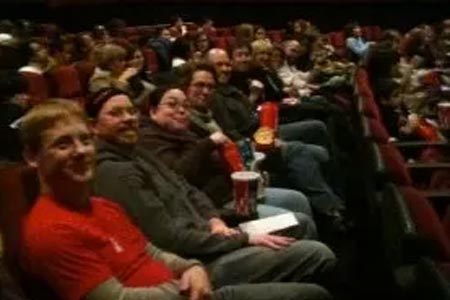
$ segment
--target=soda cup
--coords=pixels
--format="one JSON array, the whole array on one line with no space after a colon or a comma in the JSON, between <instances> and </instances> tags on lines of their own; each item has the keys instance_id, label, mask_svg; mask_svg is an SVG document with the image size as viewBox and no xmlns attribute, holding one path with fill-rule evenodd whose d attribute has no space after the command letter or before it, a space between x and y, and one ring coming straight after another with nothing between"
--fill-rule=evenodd
<instances>
[{"instance_id":1,"label":"soda cup","mask_svg":"<svg viewBox=\"0 0 450 300\"><path fill-rule=\"evenodd\" d=\"M258 196L258 190L260 183L261 176L259 173L250 171L239 171L231 174L231 178L233 183L233 197L235 213L237 216L244 217L249 217L257 214L256 208L257 204Z\"/></svg>"}]
</instances>

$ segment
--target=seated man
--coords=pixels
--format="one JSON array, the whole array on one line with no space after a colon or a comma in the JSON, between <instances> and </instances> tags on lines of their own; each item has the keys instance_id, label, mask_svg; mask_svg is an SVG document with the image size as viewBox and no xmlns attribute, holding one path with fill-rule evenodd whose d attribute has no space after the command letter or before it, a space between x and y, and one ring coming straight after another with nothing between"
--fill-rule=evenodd
<instances>
[{"instance_id":1,"label":"seated man","mask_svg":"<svg viewBox=\"0 0 450 300\"><path fill-rule=\"evenodd\" d=\"M93 140L86 118L77 105L63 100L45 102L33 108L25 117L21 125L21 130L25 147L25 157L29 165L36 168L40 184L41 194L23 222L21 238L23 245L20 255L22 266L28 274L42 280L55 291L61 299L76 300L98 300L187 299L300 299L310 297L317 299L327 299L328 295L322 288L313 285L289 284L247 285L226 287L212 292L206 272L197 260L186 260L170 253L164 252L149 243L116 203L90 195L90 181L93 177L95 160L95 152Z\"/></svg>"},{"instance_id":2,"label":"seated man","mask_svg":"<svg viewBox=\"0 0 450 300\"><path fill-rule=\"evenodd\" d=\"M209 271L215 287L236 284L273 281L293 281L318 280L331 271L335 263L335 257L331 250L320 242L308 240L296 241L291 238L275 235L247 235L230 229L220 218L209 198L186 182L183 177L176 174L145 149L137 146L138 138L138 121L137 112L127 95L111 91L105 91L95 97L88 108L91 117L95 119L94 129L99 139L97 165L94 187L95 192L121 204L146 235L159 246L165 249L187 257L194 257L209 265Z\"/></svg>"},{"instance_id":3,"label":"seated man","mask_svg":"<svg viewBox=\"0 0 450 300\"><path fill-rule=\"evenodd\" d=\"M245 98L232 86L225 84L223 79L226 75L223 69L219 72L217 89L213 94L213 89L216 85L216 71L210 66L201 65L185 76L185 80L187 100L190 106L191 131L202 137L208 136L215 132L223 130L235 139L249 137L248 133L252 132L251 124L253 116L247 107ZM280 140L279 146L267 156L273 163L269 169L271 173L281 174L283 179L287 179L285 184L306 194L310 201L312 208L326 218L333 230L345 231L342 212L345 208L343 201L338 197L324 179L321 170L320 162L328 160L328 152L322 146L306 144L297 141L285 142ZM212 64L227 64L229 60L225 52L208 56Z\"/></svg>"}]
</instances>

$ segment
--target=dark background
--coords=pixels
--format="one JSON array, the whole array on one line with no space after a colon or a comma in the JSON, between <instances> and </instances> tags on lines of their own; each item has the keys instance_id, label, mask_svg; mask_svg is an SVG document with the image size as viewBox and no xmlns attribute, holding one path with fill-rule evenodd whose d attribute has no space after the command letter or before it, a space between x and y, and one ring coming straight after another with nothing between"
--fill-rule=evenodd
<instances>
[{"instance_id":1,"label":"dark background","mask_svg":"<svg viewBox=\"0 0 450 300\"><path fill-rule=\"evenodd\" d=\"M103 23L113 17L123 18L130 25L142 25L160 23L167 23L172 15L179 14L187 21L199 21L206 16L215 20L217 26L224 26L231 25L244 21L263 24L269 28L278 29L283 28L287 21L296 18L304 18L313 22L324 32L341 29L346 22L357 21L364 25L379 25L386 29L390 27L406 30L422 22L431 23L439 21L450 16L450 1L403 1L399 0L381 1L366 0L354 1L348 0L344 1L318 0L313 2L302 0L292 1L280 0L265 0L261 1L251 0L233 0L229 1L209 0L198 1L178 0L155 1L145 0L14 0L1 0L0 18L17 19L26 18L41 22L56 22L71 32L91 28L94 24Z\"/></svg>"}]
</instances>

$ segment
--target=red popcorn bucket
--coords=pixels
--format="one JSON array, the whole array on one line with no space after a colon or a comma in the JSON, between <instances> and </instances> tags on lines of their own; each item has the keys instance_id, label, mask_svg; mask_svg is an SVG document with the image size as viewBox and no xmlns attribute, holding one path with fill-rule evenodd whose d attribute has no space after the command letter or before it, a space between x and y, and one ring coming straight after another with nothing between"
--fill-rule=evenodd
<instances>
[{"instance_id":1,"label":"red popcorn bucket","mask_svg":"<svg viewBox=\"0 0 450 300\"><path fill-rule=\"evenodd\" d=\"M244 165L239 149L236 144L232 142L227 142L229 143L224 144L222 148L221 149L221 154L222 158L226 165L230 173L246 170L245 169Z\"/></svg>"},{"instance_id":2,"label":"red popcorn bucket","mask_svg":"<svg viewBox=\"0 0 450 300\"><path fill-rule=\"evenodd\" d=\"M260 121L260 127L268 127L272 129L276 132L278 129L278 120L279 108L277 103L271 102L265 102L260 105L259 117Z\"/></svg>"},{"instance_id":3,"label":"red popcorn bucket","mask_svg":"<svg viewBox=\"0 0 450 300\"><path fill-rule=\"evenodd\" d=\"M450 128L450 102L442 102L438 104L438 117L439 123L442 128L446 130L449 130Z\"/></svg>"},{"instance_id":4,"label":"red popcorn bucket","mask_svg":"<svg viewBox=\"0 0 450 300\"><path fill-rule=\"evenodd\" d=\"M235 214L242 217L247 217L258 214L257 213L256 209L258 197L258 191L260 184L261 180L261 176L259 173L251 171L239 171L231 174L231 178L233 183L233 195Z\"/></svg>"}]
</instances>

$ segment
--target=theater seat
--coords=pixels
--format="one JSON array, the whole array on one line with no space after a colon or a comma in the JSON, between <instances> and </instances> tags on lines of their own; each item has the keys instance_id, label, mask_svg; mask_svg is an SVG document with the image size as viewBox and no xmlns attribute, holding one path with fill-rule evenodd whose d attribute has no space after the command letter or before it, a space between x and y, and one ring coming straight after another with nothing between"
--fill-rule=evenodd
<instances>
[{"instance_id":1,"label":"theater seat","mask_svg":"<svg viewBox=\"0 0 450 300\"><path fill-rule=\"evenodd\" d=\"M280 30L270 30L266 32L271 41L276 44L280 44L283 40L283 32Z\"/></svg>"},{"instance_id":2,"label":"theater seat","mask_svg":"<svg viewBox=\"0 0 450 300\"><path fill-rule=\"evenodd\" d=\"M29 300L58 300L58 297L42 282L38 278L33 278L23 272L21 268L18 260L21 247L20 242L20 228L21 220L28 210L30 209L39 193L39 185L37 175L34 169L29 168L21 164L12 164L0 167L0 229L2 233L4 249L4 261L7 268L11 275L19 285Z\"/></svg>"},{"instance_id":3,"label":"theater seat","mask_svg":"<svg viewBox=\"0 0 450 300\"><path fill-rule=\"evenodd\" d=\"M218 37L222 37L229 36L233 34L232 29L228 27L218 27L220 28L216 28L216 34Z\"/></svg>"},{"instance_id":4,"label":"theater seat","mask_svg":"<svg viewBox=\"0 0 450 300\"><path fill-rule=\"evenodd\" d=\"M78 62L74 65L78 73L78 77L80 82L83 95L87 95L89 86L89 81L93 74L95 70L95 64L91 62L87 61L81 61L79 62Z\"/></svg>"},{"instance_id":5,"label":"theater seat","mask_svg":"<svg viewBox=\"0 0 450 300\"><path fill-rule=\"evenodd\" d=\"M383 245L384 253L388 269L397 285L403 286L406 279L401 275L404 275L405 266L410 264L417 260L421 253L414 250L411 243L414 238L418 238L415 226L410 214L409 209L397 187L394 184L390 183L384 186L380 204L380 216L382 227Z\"/></svg>"},{"instance_id":6,"label":"theater seat","mask_svg":"<svg viewBox=\"0 0 450 300\"><path fill-rule=\"evenodd\" d=\"M66 65L55 68L49 75L50 81L52 88L52 93L55 97L75 100L82 105L84 105L85 100L79 76L78 77L78 72L74 65Z\"/></svg>"},{"instance_id":7,"label":"theater seat","mask_svg":"<svg viewBox=\"0 0 450 300\"><path fill-rule=\"evenodd\" d=\"M433 258L438 261L450 262L450 242L443 225L440 221L436 212L422 193L413 187L408 186L406 187L399 187L400 191L409 209L412 218L416 226L417 233L427 242L431 249Z\"/></svg>"},{"instance_id":8,"label":"theater seat","mask_svg":"<svg viewBox=\"0 0 450 300\"><path fill-rule=\"evenodd\" d=\"M373 140L374 141L379 144L384 144L388 143L389 137L389 135L383 124L381 122L374 118L362 117L361 121L362 123L362 133L364 138L368 138Z\"/></svg>"},{"instance_id":9,"label":"theater seat","mask_svg":"<svg viewBox=\"0 0 450 300\"><path fill-rule=\"evenodd\" d=\"M35 105L40 103L48 99L49 95L49 88L47 80L44 75L39 74L31 72L20 72L26 79L28 86L27 93L30 97L30 104Z\"/></svg>"},{"instance_id":10,"label":"theater seat","mask_svg":"<svg viewBox=\"0 0 450 300\"><path fill-rule=\"evenodd\" d=\"M387 143L389 144L379 144L378 147L380 151L386 170L388 176L390 180L399 185L406 186L412 185L412 180L407 168L405 161L398 149L394 145Z\"/></svg>"},{"instance_id":11,"label":"theater seat","mask_svg":"<svg viewBox=\"0 0 450 300\"><path fill-rule=\"evenodd\" d=\"M219 37L215 37L211 38L212 42L214 46L215 47L223 49L227 49L228 47L227 37L221 36Z\"/></svg>"},{"instance_id":12,"label":"theater seat","mask_svg":"<svg viewBox=\"0 0 450 300\"><path fill-rule=\"evenodd\" d=\"M147 48L142 49L142 51L144 57L146 69L147 70L154 74L155 72L156 74L159 70L159 64L158 57L156 53L153 49Z\"/></svg>"}]
</instances>

